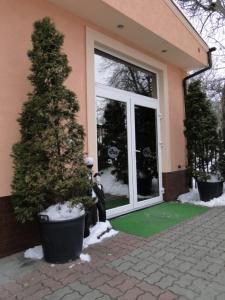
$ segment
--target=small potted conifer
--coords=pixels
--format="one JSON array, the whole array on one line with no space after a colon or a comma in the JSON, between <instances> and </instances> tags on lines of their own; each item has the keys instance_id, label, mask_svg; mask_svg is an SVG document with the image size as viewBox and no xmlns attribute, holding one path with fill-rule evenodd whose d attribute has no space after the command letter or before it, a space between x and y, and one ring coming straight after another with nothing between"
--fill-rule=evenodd
<instances>
[{"instance_id":1,"label":"small potted conifer","mask_svg":"<svg viewBox=\"0 0 225 300\"><path fill-rule=\"evenodd\" d=\"M83 207L89 203L90 199L88 192L90 188L88 178L88 171L84 162L83 153L83 146L84 134L83 127L76 122L76 115L79 109L78 101L74 93L62 84L71 71L67 57L61 50L64 39L63 35L57 31L54 24L49 18L45 18L34 23L34 30L32 36L33 49L27 52L31 63L31 72L28 77L33 87L33 91L28 94L28 99L23 105L22 112L18 121L20 126L21 140L13 146L14 176L12 184L12 201L17 220L23 222L39 219L44 257L48 262L57 263L63 263L77 258L82 250L84 223ZM53 215L49 216L48 212L54 210L62 217L55 220ZM72 214L75 210L76 217Z\"/></svg>"},{"instance_id":2,"label":"small potted conifer","mask_svg":"<svg viewBox=\"0 0 225 300\"><path fill-rule=\"evenodd\" d=\"M197 183L201 201L207 201L221 195L223 191L223 184L225 173L225 164L224 147L218 132L218 125L216 116L212 108L211 102L207 98L206 94L203 90L199 79L190 83L185 101L186 114L186 118L184 122L185 128L185 135L187 140L188 160L188 166L192 177L194 177Z\"/></svg>"}]
</instances>

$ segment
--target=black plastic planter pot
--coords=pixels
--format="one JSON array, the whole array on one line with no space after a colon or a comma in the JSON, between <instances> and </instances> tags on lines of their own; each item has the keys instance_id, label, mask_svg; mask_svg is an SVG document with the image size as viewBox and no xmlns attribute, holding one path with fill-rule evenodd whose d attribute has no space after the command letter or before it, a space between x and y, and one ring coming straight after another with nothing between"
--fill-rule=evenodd
<instances>
[{"instance_id":1,"label":"black plastic planter pot","mask_svg":"<svg viewBox=\"0 0 225 300\"><path fill-rule=\"evenodd\" d=\"M200 197L201 200L206 202L214 198L221 196L223 192L223 182L197 182L198 186L198 189Z\"/></svg>"},{"instance_id":2,"label":"black plastic planter pot","mask_svg":"<svg viewBox=\"0 0 225 300\"><path fill-rule=\"evenodd\" d=\"M39 215L40 232L43 250L45 260L50 263L65 263L77 259L80 255L82 251L84 230L84 221L85 217L84 215L77 218L67 220L63 221L50 221L47 215Z\"/></svg>"}]
</instances>

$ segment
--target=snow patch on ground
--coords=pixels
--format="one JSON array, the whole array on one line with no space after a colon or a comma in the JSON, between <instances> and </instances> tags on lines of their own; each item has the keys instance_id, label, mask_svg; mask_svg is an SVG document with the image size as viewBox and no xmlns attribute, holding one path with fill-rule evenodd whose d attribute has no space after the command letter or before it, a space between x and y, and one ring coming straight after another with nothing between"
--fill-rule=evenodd
<instances>
[{"instance_id":1,"label":"snow patch on ground","mask_svg":"<svg viewBox=\"0 0 225 300\"><path fill-rule=\"evenodd\" d=\"M25 251L24 253L24 257L30 259L38 260L43 258L43 250L41 245L37 246L36 246Z\"/></svg>"},{"instance_id":2,"label":"snow patch on ground","mask_svg":"<svg viewBox=\"0 0 225 300\"><path fill-rule=\"evenodd\" d=\"M200 200L199 196L198 189L190 189L188 193L182 194L178 196L177 200L183 203L189 203L187 202L194 204L194 202L199 202Z\"/></svg>"},{"instance_id":3,"label":"snow patch on ground","mask_svg":"<svg viewBox=\"0 0 225 300\"><path fill-rule=\"evenodd\" d=\"M91 245L102 242L105 238L109 238L114 236L119 232L114 230L113 230L111 225L109 221L105 221L107 222L99 222L94 226L90 229L90 235L86 238L84 239L83 244L83 249L84 249ZM41 245L40 245L29 249L24 252L24 256L25 258L34 259L42 259L43 257L43 250ZM88 262L92 261L90 255L81 253L80 257L81 261Z\"/></svg>"},{"instance_id":4,"label":"snow patch on ground","mask_svg":"<svg viewBox=\"0 0 225 300\"><path fill-rule=\"evenodd\" d=\"M123 196L128 196L129 194L129 192L128 185L116 180L115 176L111 174L113 168L109 168L104 170L103 169L103 174L101 171L101 180L104 188L104 192L112 195Z\"/></svg>"},{"instance_id":5,"label":"snow patch on ground","mask_svg":"<svg viewBox=\"0 0 225 300\"><path fill-rule=\"evenodd\" d=\"M84 210L82 208L81 210L81 205L73 206L72 206L70 202L67 201L66 203L53 205L47 208L46 210L41 212L40 215L46 215L50 218L48 219L53 221L57 220L58 221L61 220L66 220L70 219L77 218L84 214Z\"/></svg>"},{"instance_id":6,"label":"snow patch on ground","mask_svg":"<svg viewBox=\"0 0 225 300\"><path fill-rule=\"evenodd\" d=\"M177 199L179 201L182 203L189 203L191 204L205 206L210 208L214 207L218 207L225 206L225 190L223 193L220 197L216 198L213 199L207 202L201 201L199 195L198 189L189 189L191 190L187 193L179 195Z\"/></svg>"},{"instance_id":7,"label":"snow patch on ground","mask_svg":"<svg viewBox=\"0 0 225 300\"><path fill-rule=\"evenodd\" d=\"M80 260L84 262L90 262L91 260L91 256L89 254L85 254L81 253L80 256Z\"/></svg>"},{"instance_id":8,"label":"snow patch on ground","mask_svg":"<svg viewBox=\"0 0 225 300\"><path fill-rule=\"evenodd\" d=\"M107 219L106 222L99 222L94 226L91 228L90 229L90 235L86 238L84 240L83 245L83 249L84 249L91 245L99 243L106 238L109 238L114 236L119 232L114 230L113 230L111 225L109 221Z\"/></svg>"}]
</instances>

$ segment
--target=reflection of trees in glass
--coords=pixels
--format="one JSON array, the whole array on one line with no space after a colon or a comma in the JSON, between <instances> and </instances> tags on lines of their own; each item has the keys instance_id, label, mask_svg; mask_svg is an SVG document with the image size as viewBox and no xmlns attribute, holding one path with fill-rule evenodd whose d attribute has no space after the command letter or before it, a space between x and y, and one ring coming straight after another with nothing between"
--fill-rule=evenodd
<instances>
[{"instance_id":1,"label":"reflection of trees in glass","mask_svg":"<svg viewBox=\"0 0 225 300\"><path fill-rule=\"evenodd\" d=\"M108 100L105 110L100 122L98 122L98 146L99 168L101 170L111 166L115 168L115 173L118 180L122 179L125 184L128 180L127 138L126 121L126 108L125 104L116 101ZM100 51L96 49L95 53L96 71L96 81L99 83L150 97L157 97L156 86L156 74L143 69L122 60ZM155 115L154 110L144 109L136 110L136 129L137 149L141 149L141 153L137 153L137 168L145 177L152 178L153 176L158 177L157 169L155 119ZM120 150L117 158L110 158L108 154L109 148L115 146ZM144 148L146 151L144 157L143 153Z\"/></svg>"},{"instance_id":2,"label":"reflection of trees in glass","mask_svg":"<svg viewBox=\"0 0 225 300\"><path fill-rule=\"evenodd\" d=\"M137 69L137 68L130 65L123 65L118 63L109 81L111 86L128 91L134 92L145 96L150 96L151 98L153 93L152 88L152 76Z\"/></svg>"},{"instance_id":3,"label":"reflection of trees in glass","mask_svg":"<svg viewBox=\"0 0 225 300\"><path fill-rule=\"evenodd\" d=\"M113 172L118 180L122 180L124 183L128 183L128 169L127 146L127 135L126 112L126 106L124 103L110 100L109 99L104 112L104 123L98 128L99 132L98 137L99 140L98 145L98 155L99 171L109 167L113 167ZM119 150L116 157L110 157L109 152L112 147L115 147ZM102 135L100 140L100 134Z\"/></svg>"},{"instance_id":4,"label":"reflection of trees in glass","mask_svg":"<svg viewBox=\"0 0 225 300\"><path fill-rule=\"evenodd\" d=\"M155 74L124 61L109 55L107 55L101 52L97 51L97 55L101 55L97 62L98 74L102 75L99 79L100 83L106 84L113 87L124 90L129 91L146 96L151 97L156 97L156 76Z\"/></svg>"},{"instance_id":5,"label":"reflection of trees in glass","mask_svg":"<svg viewBox=\"0 0 225 300\"><path fill-rule=\"evenodd\" d=\"M141 152L137 152L137 168L138 176L145 178L151 178L155 177L158 178L157 165L157 158L156 135L156 126L155 111L149 108L137 106L135 106L135 118L136 140L136 149Z\"/></svg>"}]
</instances>

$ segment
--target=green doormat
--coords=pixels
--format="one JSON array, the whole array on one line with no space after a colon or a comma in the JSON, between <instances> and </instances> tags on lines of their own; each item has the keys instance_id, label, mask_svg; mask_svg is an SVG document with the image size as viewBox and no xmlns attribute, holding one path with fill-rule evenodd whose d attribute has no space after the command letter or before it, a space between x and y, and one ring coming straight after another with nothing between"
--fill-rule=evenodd
<instances>
[{"instance_id":1,"label":"green doormat","mask_svg":"<svg viewBox=\"0 0 225 300\"><path fill-rule=\"evenodd\" d=\"M167 203L163 203L122 216L116 218L111 220L110 221L114 229L117 230L146 238L150 236L160 232L181 222L208 211L208 208L189 204L184 204L173 202L169 202Z\"/></svg>"}]
</instances>

